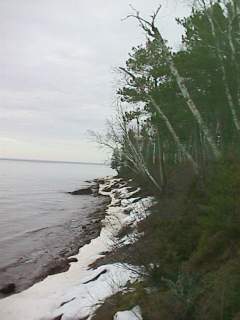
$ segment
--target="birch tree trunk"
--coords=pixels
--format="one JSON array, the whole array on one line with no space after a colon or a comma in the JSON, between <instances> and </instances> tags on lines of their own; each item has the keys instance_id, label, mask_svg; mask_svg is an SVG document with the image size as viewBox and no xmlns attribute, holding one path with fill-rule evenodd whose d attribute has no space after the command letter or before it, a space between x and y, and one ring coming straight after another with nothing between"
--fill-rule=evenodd
<instances>
[{"instance_id":1,"label":"birch tree trunk","mask_svg":"<svg viewBox=\"0 0 240 320\"><path fill-rule=\"evenodd\" d=\"M136 170L140 170L150 181L161 193L162 189L158 182L157 181L150 172L147 166L146 166L144 158L140 151L137 150L137 149L131 140L129 136L128 131L126 127L126 125L124 122L120 124L121 128L122 129L127 143L130 150L129 150L132 157L127 153L125 153L126 158L127 157L129 161L131 161Z\"/></svg>"},{"instance_id":2,"label":"birch tree trunk","mask_svg":"<svg viewBox=\"0 0 240 320\"><path fill-rule=\"evenodd\" d=\"M136 85L147 98L150 103L152 103L152 104L155 109L159 114L173 138L178 147L184 154L193 166L195 172L198 173L198 166L197 164L192 157L185 147L181 142L174 128L168 118L161 109L157 102L156 101L150 94L145 92L143 88L139 85L138 86L137 80L133 74L124 68L120 67L120 71L121 70L131 77L134 81Z\"/></svg>"},{"instance_id":3,"label":"birch tree trunk","mask_svg":"<svg viewBox=\"0 0 240 320\"><path fill-rule=\"evenodd\" d=\"M163 150L159 136L158 134L157 139L158 149L159 165L159 171L161 182L161 183L163 187L164 188L166 184L166 176L164 163Z\"/></svg>"},{"instance_id":4,"label":"birch tree trunk","mask_svg":"<svg viewBox=\"0 0 240 320\"><path fill-rule=\"evenodd\" d=\"M198 173L198 166L197 164L192 157L185 147L181 142L175 130L170 122L167 117L161 109L157 102L155 100L152 96L148 94L147 96L149 100L152 104L161 117L169 131L178 147L181 152L183 152L183 153L193 166L195 172Z\"/></svg>"},{"instance_id":5,"label":"birch tree trunk","mask_svg":"<svg viewBox=\"0 0 240 320\"><path fill-rule=\"evenodd\" d=\"M136 18L139 22L141 27L149 36L153 38L158 42L161 49L165 56L165 60L169 68L172 75L176 81L180 91L190 111L193 115L203 133L211 148L213 154L216 159L220 158L221 153L217 147L216 143L199 111L190 95L190 94L185 84L184 80L179 73L177 68L173 60L171 53L166 44L159 30L155 25L155 21L160 10L161 6L160 5L155 13L154 13L150 22L141 17L138 11L135 10L136 14L131 15L127 16Z\"/></svg>"},{"instance_id":6,"label":"birch tree trunk","mask_svg":"<svg viewBox=\"0 0 240 320\"><path fill-rule=\"evenodd\" d=\"M236 14L236 15L238 18L237 23L238 21L238 28L240 32L240 4L239 0L233 0L233 4L234 10Z\"/></svg>"},{"instance_id":7,"label":"birch tree trunk","mask_svg":"<svg viewBox=\"0 0 240 320\"><path fill-rule=\"evenodd\" d=\"M240 109L240 81L239 77L240 75L239 62L237 56L237 51L234 42L232 33L233 31L233 26L232 28L233 21L236 21L237 27L237 29L236 34L238 38L237 41L240 41L240 1L238 0L234 0L230 2L232 7L233 12L233 16L231 17L231 21L229 18L228 33L228 37L231 51L232 59L236 69L237 92L238 106Z\"/></svg>"},{"instance_id":8,"label":"birch tree trunk","mask_svg":"<svg viewBox=\"0 0 240 320\"><path fill-rule=\"evenodd\" d=\"M177 83L181 93L188 107L193 115L199 126L206 138L210 146L215 157L215 158L219 158L220 156L220 152L218 149L213 137L212 136L208 128L199 111L191 97L187 88L184 80L179 73L177 67L176 67L171 54L165 43L165 42L161 35L159 31L155 27L154 32L154 36L158 41L162 50L165 55L167 64L168 64L170 70Z\"/></svg>"},{"instance_id":9,"label":"birch tree trunk","mask_svg":"<svg viewBox=\"0 0 240 320\"><path fill-rule=\"evenodd\" d=\"M206 8L205 11L209 21L213 38L215 42L216 52L217 52L217 56L220 62L220 69L222 74L222 78L226 96L232 116L233 122L238 132L239 134L240 132L240 122L239 122L236 110L231 92L229 87L228 82L227 76L224 64L224 58L221 52L220 46L218 40L214 22L212 17L212 13L209 10L211 9ZM233 43L230 36L229 41L230 39L230 46L232 50L232 54L235 56L234 54L235 52L233 44ZM234 62L235 60L235 58L234 57Z\"/></svg>"}]
</instances>

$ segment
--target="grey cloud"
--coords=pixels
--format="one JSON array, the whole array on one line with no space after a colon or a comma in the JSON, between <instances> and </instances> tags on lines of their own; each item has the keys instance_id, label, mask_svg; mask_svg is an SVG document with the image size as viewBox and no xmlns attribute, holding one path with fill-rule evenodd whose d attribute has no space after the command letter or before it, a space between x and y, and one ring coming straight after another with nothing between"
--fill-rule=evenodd
<instances>
[{"instance_id":1,"label":"grey cloud","mask_svg":"<svg viewBox=\"0 0 240 320\"><path fill-rule=\"evenodd\" d=\"M64 159L71 156L73 160L82 160L83 153L77 151L76 144L81 146L86 151L84 157L91 161L104 160L105 154L96 149L95 145L86 140L86 130L103 130L105 123L105 119L111 116L112 111L111 107L114 96L118 76L113 72L113 68L123 64L132 46L137 45L144 40L144 35L133 20L124 21L120 20L130 12L128 0L117 1L113 0L37 0L0 0L0 34L1 40L0 63L0 156L10 156L20 157L25 153L25 158L31 158L36 155L43 159ZM181 31L173 21L173 17L185 14L189 9L184 3L174 0L162 0L163 6L160 22L161 27L165 36L170 39L171 45L177 45L180 37ZM148 16L158 4L160 0L132 0L132 4ZM63 153L65 149L69 150L67 154ZM36 146L41 144L38 152ZM44 148L44 144L49 147ZM51 149L50 145L55 147Z\"/></svg>"}]
</instances>

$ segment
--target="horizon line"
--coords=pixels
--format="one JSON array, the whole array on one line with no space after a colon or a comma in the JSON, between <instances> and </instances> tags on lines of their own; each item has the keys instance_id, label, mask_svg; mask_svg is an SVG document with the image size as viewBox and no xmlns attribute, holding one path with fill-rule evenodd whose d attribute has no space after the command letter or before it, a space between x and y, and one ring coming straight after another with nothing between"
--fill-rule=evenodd
<instances>
[{"instance_id":1,"label":"horizon line","mask_svg":"<svg viewBox=\"0 0 240 320\"><path fill-rule=\"evenodd\" d=\"M4 160L7 161L11 161L34 162L52 163L58 163L75 164L81 164L98 165L103 165L107 166L109 165L103 162L101 164L100 162L96 162L78 161L74 161L56 160L50 160L34 159L16 158L10 158L0 157L0 161Z\"/></svg>"}]
</instances>

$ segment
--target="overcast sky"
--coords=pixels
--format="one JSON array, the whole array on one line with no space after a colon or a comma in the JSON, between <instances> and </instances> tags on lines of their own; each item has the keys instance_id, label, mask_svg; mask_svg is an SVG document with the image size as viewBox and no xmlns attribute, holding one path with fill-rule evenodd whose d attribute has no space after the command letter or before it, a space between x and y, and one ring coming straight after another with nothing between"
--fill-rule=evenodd
<instances>
[{"instance_id":1,"label":"overcast sky","mask_svg":"<svg viewBox=\"0 0 240 320\"><path fill-rule=\"evenodd\" d=\"M87 130L103 131L106 119L110 117L113 112L112 104L117 86L118 75L112 70L124 63L132 46L140 44L144 41L144 35L134 20L121 21L130 11L129 2L146 16L152 13L159 3L159 0L12 0L0 0L0 35L1 39L0 66L0 157L98 162L106 159L106 154L93 143L89 141ZM163 6L159 19L159 23L164 36L169 39L172 46L178 46L181 33L181 29L174 23L174 17L186 15L189 9L182 0L160 0Z\"/></svg>"}]
</instances>

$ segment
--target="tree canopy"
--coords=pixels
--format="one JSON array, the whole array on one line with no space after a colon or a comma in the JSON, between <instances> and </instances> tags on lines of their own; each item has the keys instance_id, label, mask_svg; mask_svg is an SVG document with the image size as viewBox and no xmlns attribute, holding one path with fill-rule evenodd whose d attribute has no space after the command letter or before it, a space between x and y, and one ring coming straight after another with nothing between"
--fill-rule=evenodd
<instances>
[{"instance_id":1,"label":"tree canopy","mask_svg":"<svg viewBox=\"0 0 240 320\"><path fill-rule=\"evenodd\" d=\"M124 83L117 91L120 102L123 106L118 114L118 129L112 132L113 139L118 142L115 146L112 164L118 171L127 172L154 185L159 191L163 188L170 170L180 163L189 162L197 174L211 161L217 161L231 151L239 153L240 123L240 25L239 4L237 0L224 0L206 2L199 0L192 9L190 16L176 21L184 28L180 50L173 51L162 37L161 32L155 25L161 8L157 9L154 15L147 20L136 11L129 17L135 18L146 34L146 42L132 49L124 66L118 68ZM116 135L122 136L117 140Z\"/></svg>"}]
</instances>

